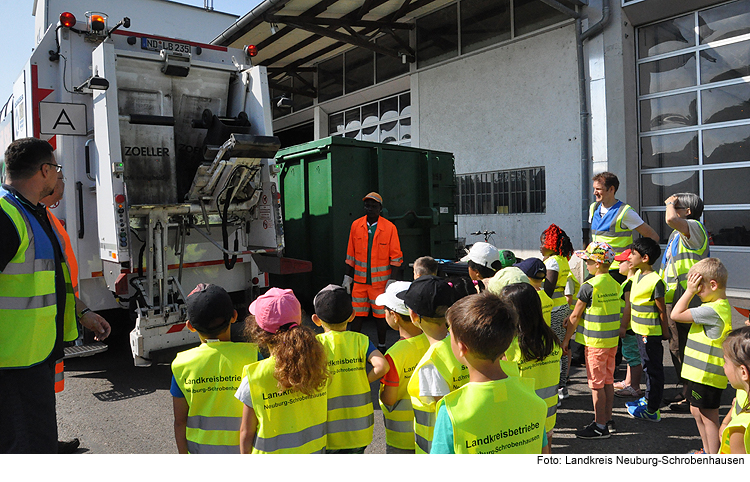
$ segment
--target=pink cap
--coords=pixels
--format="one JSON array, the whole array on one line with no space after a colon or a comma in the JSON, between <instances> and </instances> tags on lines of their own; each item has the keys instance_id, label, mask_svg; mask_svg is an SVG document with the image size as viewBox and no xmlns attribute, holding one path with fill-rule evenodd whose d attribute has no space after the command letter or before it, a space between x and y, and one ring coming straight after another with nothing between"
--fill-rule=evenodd
<instances>
[{"instance_id":1,"label":"pink cap","mask_svg":"<svg viewBox=\"0 0 750 482\"><path fill-rule=\"evenodd\" d=\"M280 327L291 323L298 325L301 320L301 306L291 289L282 289L273 287L264 294L251 303L249 307L249 312L255 316L256 323L264 330L270 333L276 333Z\"/></svg>"}]
</instances>

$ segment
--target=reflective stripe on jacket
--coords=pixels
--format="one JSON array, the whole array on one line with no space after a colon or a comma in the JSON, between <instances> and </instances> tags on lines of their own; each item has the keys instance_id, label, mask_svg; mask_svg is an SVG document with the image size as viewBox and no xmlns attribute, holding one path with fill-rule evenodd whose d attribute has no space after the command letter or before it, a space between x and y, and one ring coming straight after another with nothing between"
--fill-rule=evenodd
<instances>
[{"instance_id":1,"label":"reflective stripe on jacket","mask_svg":"<svg viewBox=\"0 0 750 482\"><path fill-rule=\"evenodd\" d=\"M365 447L372 442L374 421L374 414L372 397L366 369L367 353L370 342L366 335L351 331L329 331L316 336L324 346L328 359L329 382L327 390L327 449L334 450L351 449Z\"/></svg>"},{"instance_id":2,"label":"reflective stripe on jacket","mask_svg":"<svg viewBox=\"0 0 750 482\"><path fill-rule=\"evenodd\" d=\"M371 279L372 284L388 281L391 274L391 266L401 266L403 259L397 230L394 224L381 216L378 220L376 230L373 236L372 246L370 259ZM354 268L354 274L353 278L356 283L367 284L368 248L368 233L366 215L352 222L347 248L346 263Z\"/></svg>"},{"instance_id":3,"label":"reflective stripe on jacket","mask_svg":"<svg viewBox=\"0 0 750 482\"><path fill-rule=\"evenodd\" d=\"M60 359L56 361L55 366L54 387L55 393L61 393L64 389L64 359Z\"/></svg>"},{"instance_id":4,"label":"reflective stripe on jacket","mask_svg":"<svg viewBox=\"0 0 750 482\"><path fill-rule=\"evenodd\" d=\"M189 453L225 454L232 453L239 454L239 433L242 417L243 403L234 396L241 383L244 366L258 361L258 347L252 343L235 343L227 341L213 341L202 343L197 347L178 353L171 365L172 371L176 382L183 394L189 407L186 433Z\"/></svg>"}]
</instances>

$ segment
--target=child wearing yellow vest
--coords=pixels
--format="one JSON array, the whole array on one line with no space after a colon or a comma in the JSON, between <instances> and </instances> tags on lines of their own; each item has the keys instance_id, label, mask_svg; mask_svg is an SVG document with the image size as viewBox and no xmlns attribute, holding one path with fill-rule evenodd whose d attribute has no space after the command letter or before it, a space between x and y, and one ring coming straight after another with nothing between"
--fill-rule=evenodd
<instances>
[{"instance_id":1,"label":"child wearing yellow vest","mask_svg":"<svg viewBox=\"0 0 750 482\"><path fill-rule=\"evenodd\" d=\"M517 316L511 304L490 292L465 297L456 302L448 311L447 318L450 328L450 345L456 359L468 367L470 382L444 396L438 403L437 416L431 453L436 454L460 453L511 454L530 454L549 453L545 430L547 407L544 401L535 393L533 380L507 374L500 359L515 336Z\"/></svg>"},{"instance_id":2,"label":"child wearing yellow vest","mask_svg":"<svg viewBox=\"0 0 750 482\"><path fill-rule=\"evenodd\" d=\"M400 339L384 354L390 368L388 372L381 380L379 402L384 419L386 443L386 454L415 454L414 414L410 397L407 390L408 383L417 365L429 347L429 341L420 328L413 324L409 316L409 311L402 300L397 297L398 293L407 291L411 283L403 281L397 281L390 284L384 293L377 297L376 303L385 307L385 320L391 328L399 332ZM415 261L415 274L417 265Z\"/></svg>"},{"instance_id":3,"label":"child wearing yellow vest","mask_svg":"<svg viewBox=\"0 0 750 482\"><path fill-rule=\"evenodd\" d=\"M410 317L413 323L422 330L430 345L416 367L407 385L407 390L411 400L414 413L415 453L422 454L429 453L434 428L437 402L444 396L462 386L468 381L468 369L456 359L451 349L445 318L445 312L455 301L455 292L448 282L435 276L427 275L419 278L412 282L408 290L397 295L409 309Z\"/></svg>"},{"instance_id":4,"label":"child wearing yellow vest","mask_svg":"<svg viewBox=\"0 0 750 482\"><path fill-rule=\"evenodd\" d=\"M548 443L551 439L556 421L556 414L558 403L558 386L560 373L559 366L562 351L557 337L543 319L540 302L532 285L525 283L516 283L505 286L499 296L510 303L515 308L517 315L517 334L505 354L505 359L517 363L522 378L528 378L535 381L534 387L537 395L545 401L547 409L545 427Z\"/></svg>"},{"instance_id":5,"label":"child wearing yellow vest","mask_svg":"<svg viewBox=\"0 0 750 482\"><path fill-rule=\"evenodd\" d=\"M313 302L315 312L312 316L312 321L318 326L323 326L324 332L316 337L324 345L328 360L329 383L327 389L327 438L326 453L354 453L363 454L367 446L372 442L374 419L373 404L370 383L380 379L389 369L387 361L365 334L347 330L347 324L355 317L350 296L343 287L330 284L317 293ZM372 363L372 369L367 373L366 362Z\"/></svg>"},{"instance_id":6,"label":"child wearing yellow vest","mask_svg":"<svg viewBox=\"0 0 750 482\"><path fill-rule=\"evenodd\" d=\"M619 397L634 397L640 399L643 395L640 386L643 370L642 362L635 333L629 327L629 317L625 317L626 302L631 286L630 279L637 271L631 264L629 260L631 249L629 248L615 256L615 260L619 262L618 272L627 279L621 285L621 305L623 309L623 316L621 321L620 336L622 344L622 357L627 363L625 380L614 382L614 396Z\"/></svg>"},{"instance_id":7,"label":"child wearing yellow vest","mask_svg":"<svg viewBox=\"0 0 750 482\"><path fill-rule=\"evenodd\" d=\"M328 377L326 352L312 330L301 325L301 305L290 289L272 288L249 305L250 315L246 322L246 330L261 349L269 350L270 358L245 366L241 383L235 397L244 403L240 433L240 453L266 454L270 453L293 454L325 453L326 443L327 396L326 388Z\"/></svg>"},{"instance_id":8,"label":"child wearing yellow vest","mask_svg":"<svg viewBox=\"0 0 750 482\"><path fill-rule=\"evenodd\" d=\"M586 439L598 439L611 437L608 425L612 425L612 409L614 398L614 381L615 359L618 344L621 316L620 285L608 272L615 255L613 249L606 243L593 241L584 250L575 252L576 256L585 260L587 269L592 276L581 285L575 308L570 316L565 337L562 344L563 351L569 351L569 342L575 333L577 343L584 345L588 384L592 392L595 419L590 425L576 432L576 437Z\"/></svg>"},{"instance_id":9,"label":"child wearing yellow vest","mask_svg":"<svg viewBox=\"0 0 750 482\"><path fill-rule=\"evenodd\" d=\"M719 454L745 454L750 453L750 402L747 395L750 390L750 327L746 326L729 333L723 344L724 362L724 370L730 384L736 391L736 396L729 412L725 418L720 431L721 441Z\"/></svg>"},{"instance_id":10,"label":"child wearing yellow vest","mask_svg":"<svg viewBox=\"0 0 750 482\"><path fill-rule=\"evenodd\" d=\"M721 395L728 382L726 375L723 370L724 360L722 353L722 344L731 330L731 307L726 297L727 269L718 258L705 258L691 267L688 272L686 291L675 304L671 313L672 320L679 323L691 323L681 374L681 377L687 381L687 399L690 404L690 410L696 422L704 446L695 453L717 454L719 447L719 411ZM697 295L703 304L695 308L689 308L689 303Z\"/></svg>"},{"instance_id":11,"label":"child wearing yellow vest","mask_svg":"<svg viewBox=\"0 0 750 482\"><path fill-rule=\"evenodd\" d=\"M188 296L186 302L188 318L187 329L198 332L201 342L200 346L178 353L171 365L173 374L170 392L173 397L175 439L179 453L240 454L239 437L243 405L232 396L239 386L244 366L257 361L259 357L257 345L250 343L232 343L231 338L231 324L236 321L238 315L228 294L224 289L216 285L199 284Z\"/></svg>"},{"instance_id":12,"label":"child wearing yellow vest","mask_svg":"<svg viewBox=\"0 0 750 482\"><path fill-rule=\"evenodd\" d=\"M625 307L621 327L621 336L628 327L634 332L644 372L646 376L646 396L637 401L626 403L628 413L634 418L657 422L661 420L660 409L664 389L663 340L669 340L669 331L667 319L665 297L667 286L659 274L652 269L653 263L657 261L661 254L661 249L656 241L650 238L639 238L631 246L628 262L633 268L637 269L636 273L625 282L631 286L625 289Z\"/></svg>"},{"instance_id":13,"label":"child wearing yellow vest","mask_svg":"<svg viewBox=\"0 0 750 482\"><path fill-rule=\"evenodd\" d=\"M551 314L554 304L553 300L548 296L542 285L545 280L547 270L545 264L537 258L531 257L513 265L520 269L527 276L532 287L534 287L540 300L542 309L543 318L546 324L551 327Z\"/></svg>"}]
</instances>

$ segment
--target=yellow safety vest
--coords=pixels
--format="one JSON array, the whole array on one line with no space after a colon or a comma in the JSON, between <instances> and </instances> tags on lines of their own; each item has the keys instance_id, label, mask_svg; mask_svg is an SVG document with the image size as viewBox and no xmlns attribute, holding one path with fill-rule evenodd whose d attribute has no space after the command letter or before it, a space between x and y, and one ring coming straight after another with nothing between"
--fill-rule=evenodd
<instances>
[{"instance_id":1,"label":"yellow safety vest","mask_svg":"<svg viewBox=\"0 0 750 482\"><path fill-rule=\"evenodd\" d=\"M276 358L272 357L244 367L243 376L248 378L253 409L258 420L258 424L252 454L263 453L298 454L325 453L326 441L327 393L325 384L321 389L310 396L293 389L280 390L274 374Z\"/></svg>"},{"instance_id":2,"label":"yellow safety vest","mask_svg":"<svg viewBox=\"0 0 750 482\"><path fill-rule=\"evenodd\" d=\"M366 335L351 331L331 331L317 335L318 340L324 345L328 358L329 382L327 392L328 415L327 422L327 449L334 450L349 449L365 447L372 442L374 421L373 401L366 371L367 353L370 342Z\"/></svg>"},{"instance_id":3,"label":"yellow safety vest","mask_svg":"<svg viewBox=\"0 0 750 482\"><path fill-rule=\"evenodd\" d=\"M571 272L568 277L568 283L572 283L572 288L571 292L573 296L572 297L572 303L568 304L572 311L576 303L575 295L579 292L580 287L580 283L573 273Z\"/></svg>"},{"instance_id":4,"label":"yellow safety vest","mask_svg":"<svg viewBox=\"0 0 750 482\"><path fill-rule=\"evenodd\" d=\"M564 295L564 292L568 277L571 273L568 260L565 256L559 255L554 255L547 259L553 259L558 262L559 270L557 280L554 291L551 297L553 302L553 308L567 304L567 300Z\"/></svg>"},{"instance_id":5,"label":"yellow safety vest","mask_svg":"<svg viewBox=\"0 0 750 482\"><path fill-rule=\"evenodd\" d=\"M514 339L509 348L505 353L507 360L517 363L521 378L527 378L535 381L535 391L537 395L545 401L547 408L547 416L545 426L545 430L548 432L554 428L556 421L556 412L558 400L558 389L560 377L560 361L562 354L561 348L556 344L554 349L548 357L542 360L523 361L517 338Z\"/></svg>"},{"instance_id":6,"label":"yellow safety vest","mask_svg":"<svg viewBox=\"0 0 750 482\"><path fill-rule=\"evenodd\" d=\"M709 240L705 227L699 222L704 238L704 242L700 248L695 250L689 249L683 244L680 232L675 229L671 234L665 250L662 257L660 275L667 285L668 291L664 298L667 303L673 303L678 284L681 285L681 292L684 292L687 286L687 276L690 268L699 261L710 256L709 247Z\"/></svg>"},{"instance_id":7,"label":"yellow safety vest","mask_svg":"<svg viewBox=\"0 0 750 482\"><path fill-rule=\"evenodd\" d=\"M705 335L704 326L696 323L691 324L685 349L681 377L687 380L721 389L726 388L728 381L723 369L724 361L722 344L731 329L731 307L727 299L721 299L711 302L702 304L702 306L710 306L721 318L724 322L722 333L718 338L712 339Z\"/></svg>"},{"instance_id":8,"label":"yellow safety vest","mask_svg":"<svg viewBox=\"0 0 750 482\"><path fill-rule=\"evenodd\" d=\"M547 325L551 327L551 313L554 306L554 301L546 293L543 289L537 290L539 296L542 308L543 317ZM565 298L563 295L563 301Z\"/></svg>"},{"instance_id":9,"label":"yellow safety vest","mask_svg":"<svg viewBox=\"0 0 750 482\"><path fill-rule=\"evenodd\" d=\"M651 299L655 288L659 283L664 283L658 273L652 272L642 276L640 269L630 280L632 281L630 293L631 315L631 328L634 333L646 336L661 336L662 332L659 311L656 305L655 300Z\"/></svg>"},{"instance_id":10,"label":"yellow safety vest","mask_svg":"<svg viewBox=\"0 0 750 482\"><path fill-rule=\"evenodd\" d=\"M450 343L450 335L446 338L430 346L425 354L415 368L417 374L421 368L428 363L432 363L449 386L452 392L468 382L468 368L457 360L453 354ZM412 376L408 383L407 388L414 412L414 427L416 444L414 453L429 454L434 429L436 414L436 401L426 402L419 397L419 376Z\"/></svg>"},{"instance_id":11,"label":"yellow safety vest","mask_svg":"<svg viewBox=\"0 0 750 482\"><path fill-rule=\"evenodd\" d=\"M178 353L171 365L175 380L184 395L189 407L186 433L189 453L229 454L239 454L239 434L242 418L243 404L234 396L241 383L244 366L258 361L258 347L252 343L237 343L221 341L212 341L191 349Z\"/></svg>"},{"instance_id":12,"label":"yellow safety vest","mask_svg":"<svg viewBox=\"0 0 750 482\"><path fill-rule=\"evenodd\" d=\"M610 348L618 345L621 316L621 287L610 274L606 273L590 278L583 283L593 285L591 306L587 307L577 328L576 341L586 346L598 348Z\"/></svg>"},{"instance_id":13,"label":"yellow safety vest","mask_svg":"<svg viewBox=\"0 0 750 482\"><path fill-rule=\"evenodd\" d=\"M592 241L597 241L609 244L617 254L621 253L627 249L633 242L633 238L631 230L622 225L626 212L633 209L629 205L618 200L608 211L603 217L597 215L601 203L592 203L590 206L589 215L591 219L591 237ZM614 261L611 265L610 269L616 269L620 266L618 261Z\"/></svg>"},{"instance_id":14,"label":"yellow safety vest","mask_svg":"<svg viewBox=\"0 0 750 482\"><path fill-rule=\"evenodd\" d=\"M748 434L750 431L750 412L742 411L748 396L747 392L741 389L737 389L734 404L730 410L731 416L730 422L725 428L721 435L721 442L719 454L731 454L730 445L730 437L732 433L740 428L744 429L744 442L746 454L750 453L750 446Z\"/></svg>"},{"instance_id":15,"label":"yellow safety vest","mask_svg":"<svg viewBox=\"0 0 750 482\"><path fill-rule=\"evenodd\" d=\"M535 394L533 380L519 377L509 377L501 380L479 383L471 382L442 398L438 405L445 405L453 427L454 449L455 454L541 454L543 442L547 409L543 400Z\"/></svg>"},{"instance_id":16,"label":"yellow safety vest","mask_svg":"<svg viewBox=\"0 0 750 482\"><path fill-rule=\"evenodd\" d=\"M386 439L386 445L405 450L415 450L414 415L411 399L407 390L407 386L417 365L429 347L429 342L424 334L423 334L396 342L386 353L391 357L395 369L399 375L398 402L390 408L379 401L384 420Z\"/></svg>"},{"instance_id":17,"label":"yellow safety vest","mask_svg":"<svg viewBox=\"0 0 750 482\"><path fill-rule=\"evenodd\" d=\"M20 243L18 251L0 274L0 332L3 336L0 346L0 368L19 368L33 366L47 359L54 348L57 336L56 316L58 311L56 288L55 254L52 242L35 216L13 194L0 187L0 207L14 224ZM74 293L67 264L61 259L66 290L63 327L63 341L74 341L78 336ZM19 329L18 320L24 320L23 329ZM53 228L60 244L60 234Z\"/></svg>"}]
</instances>

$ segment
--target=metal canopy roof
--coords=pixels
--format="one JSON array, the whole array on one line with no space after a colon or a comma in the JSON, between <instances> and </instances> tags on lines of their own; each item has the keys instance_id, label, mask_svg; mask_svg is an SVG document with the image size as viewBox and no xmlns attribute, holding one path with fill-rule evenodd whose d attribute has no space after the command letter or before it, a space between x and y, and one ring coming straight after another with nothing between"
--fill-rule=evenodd
<instances>
[{"instance_id":1,"label":"metal canopy roof","mask_svg":"<svg viewBox=\"0 0 750 482\"><path fill-rule=\"evenodd\" d=\"M210 43L218 45L241 48L247 45L255 45L259 52L254 58L254 64L267 66L272 83L284 76L314 70L313 64L356 46L370 49L382 54L398 58L405 62L415 62L415 51L397 36L395 32L414 29L413 19L449 4L455 0L266 0L241 18ZM540 0L546 4L569 15L577 15L573 8L586 4L588 0L564 0L570 7L555 0ZM398 45L396 49L388 49L374 42L375 38L384 35L392 36ZM315 95L314 88L310 87L303 95Z\"/></svg>"},{"instance_id":2,"label":"metal canopy roof","mask_svg":"<svg viewBox=\"0 0 750 482\"><path fill-rule=\"evenodd\" d=\"M397 30L413 29L412 19L448 4L454 0L267 0L241 18L210 43L241 48L246 45L254 45L259 49L253 63L267 66L273 76L285 71L296 72L305 70L314 63L355 46L365 47L395 57L406 56L407 61L414 61L414 51L407 45L401 44L397 50L383 48L371 41L379 35L390 35Z\"/></svg>"}]
</instances>

